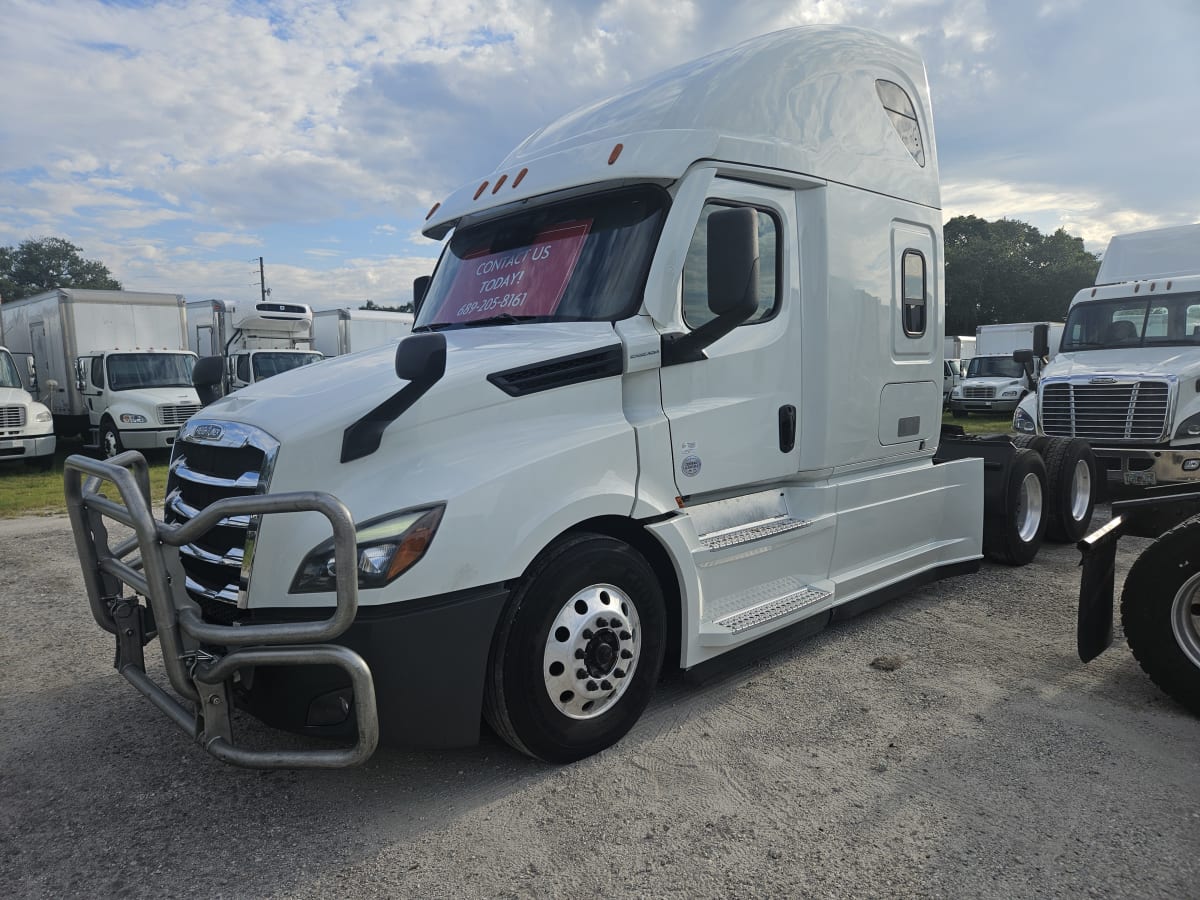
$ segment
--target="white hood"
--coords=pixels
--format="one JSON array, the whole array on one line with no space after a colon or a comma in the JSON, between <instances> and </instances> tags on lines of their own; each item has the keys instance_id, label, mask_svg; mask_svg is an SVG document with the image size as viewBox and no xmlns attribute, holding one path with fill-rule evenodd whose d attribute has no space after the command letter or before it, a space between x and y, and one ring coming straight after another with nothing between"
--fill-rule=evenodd
<instances>
[{"instance_id":1,"label":"white hood","mask_svg":"<svg viewBox=\"0 0 1200 900\"><path fill-rule=\"evenodd\" d=\"M1181 378L1200 377L1200 347L1143 347L1128 349L1111 349L1070 352L1060 352L1043 372L1044 377L1131 376L1147 376L1158 377L1177 376Z\"/></svg>"},{"instance_id":2,"label":"white hood","mask_svg":"<svg viewBox=\"0 0 1200 900\"><path fill-rule=\"evenodd\" d=\"M14 388L0 387L0 406L15 405L26 405L32 402L30 394L24 390L19 388Z\"/></svg>"}]
</instances>

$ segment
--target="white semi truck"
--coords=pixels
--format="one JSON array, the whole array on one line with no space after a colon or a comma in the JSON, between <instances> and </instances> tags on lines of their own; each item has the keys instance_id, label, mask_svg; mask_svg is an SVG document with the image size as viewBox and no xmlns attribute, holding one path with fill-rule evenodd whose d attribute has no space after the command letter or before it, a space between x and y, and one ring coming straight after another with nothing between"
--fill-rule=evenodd
<instances>
[{"instance_id":1,"label":"white semi truck","mask_svg":"<svg viewBox=\"0 0 1200 900\"><path fill-rule=\"evenodd\" d=\"M56 447L52 414L47 406L35 400L21 377L19 365L7 348L0 345L0 463L12 461L25 461L37 468L48 469L52 466ZM29 365L30 389L36 389L37 384L34 366ZM24 357L31 364L33 357Z\"/></svg>"},{"instance_id":2,"label":"white semi truck","mask_svg":"<svg viewBox=\"0 0 1200 900\"><path fill-rule=\"evenodd\" d=\"M410 313L348 308L343 307L313 311L313 347L328 357L338 356L359 352L399 340L411 333L415 317Z\"/></svg>"},{"instance_id":3,"label":"white semi truck","mask_svg":"<svg viewBox=\"0 0 1200 900\"><path fill-rule=\"evenodd\" d=\"M248 311L239 314L237 302L218 299L187 302L187 332L192 348L201 358L219 356L225 360L224 392L233 391L275 375L322 360L325 356L313 349L313 311L305 304L265 301L254 304Z\"/></svg>"},{"instance_id":4,"label":"white semi truck","mask_svg":"<svg viewBox=\"0 0 1200 900\"><path fill-rule=\"evenodd\" d=\"M126 291L58 289L0 305L4 336L10 350L31 355L59 436L81 435L87 445L112 458L127 448L146 450L170 448L181 425L201 406L190 379L196 356L187 349L183 297L175 294Z\"/></svg>"},{"instance_id":5,"label":"white semi truck","mask_svg":"<svg viewBox=\"0 0 1200 900\"><path fill-rule=\"evenodd\" d=\"M950 394L950 408L955 417L962 418L973 412L986 415L1011 414L1023 398L1036 391L1039 378L1046 363L1057 351L1063 330L1063 323L1045 322L984 325L977 327L974 354L967 366L965 376ZM1013 354L1023 351L1030 357L1019 362Z\"/></svg>"},{"instance_id":6,"label":"white semi truck","mask_svg":"<svg viewBox=\"0 0 1200 900\"><path fill-rule=\"evenodd\" d=\"M929 581L976 570L983 555L1018 564L1034 556L1049 523L1081 535L1090 517L1090 496L1076 497L1077 479L1049 479L1039 453L998 440L942 434L940 403L944 301L939 181L925 68L911 48L859 28L806 27L770 34L678 68L536 131L497 167L430 209L425 234L450 240L422 291L415 332L398 344L308 367L218 400L190 422L175 449L162 522L153 517L141 458L68 460L66 491L93 616L118 641L117 670L215 757L246 766L331 766L361 763L379 742L448 747L475 742L483 718L516 749L553 762L575 760L615 743L644 711L664 665L695 671L768 638L811 633ZM275 752L239 746L231 729L231 704L284 729L351 740L353 745ZM157 635L172 692L146 675L142 644ZM113 546L99 523L109 517L130 525L135 537ZM205 388L218 373L200 361L196 383Z\"/></svg>"}]
</instances>

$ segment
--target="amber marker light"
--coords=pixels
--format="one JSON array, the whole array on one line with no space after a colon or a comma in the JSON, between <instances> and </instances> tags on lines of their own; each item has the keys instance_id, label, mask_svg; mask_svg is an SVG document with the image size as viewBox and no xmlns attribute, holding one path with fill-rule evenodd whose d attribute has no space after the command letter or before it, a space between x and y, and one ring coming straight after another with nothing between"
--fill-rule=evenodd
<instances>
[{"instance_id":1,"label":"amber marker light","mask_svg":"<svg viewBox=\"0 0 1200 900\"><path fill-rule=\"evenodd\" d=\"M440 208L440 201L434 204L431 208L427 214L425 218L427 220L432 217L435 212Z\"/></svg>"},{"instance_id":2,"label":"amber marker light","mask_svg":"<svg viewBox=\"0 0 1200 900\"><path fill-rule=\"evenodd\" d=\"M486 179L479 187L476 192L473 199L478 200L479 198L484 192L487 188L489 183Z\"/></svg>"},{"instance_id":3,"label":"amber marker light","mask_svg":"<svg viewBox=\"0 0 1200 900\"><path fill-rule=\"evenodd\" d=\"M613 165L620 155L623 150L623 143L617 143L610 154L608 161L608 165Z\"/></svg>"},{"instance_id":4,"label":"amber marker light","mask_svg":"<svg viewBox=\"0 0 1200 900\"><path fill-rule=\"evenodd\" d=\"M524 178L528 171L528 168L522 168L513 181L511 187L515 189L521 182Z\"/></svg>"},{"instance_id":5,"label":"amber marker light","mask_svg":"<svg viewBox=\"0 0 1200 900\"><path fill-rule=\"evenodd\" d=\"M502 174L495 184L492 189L492 193L495 194L497 193L505 182L507 178L507 174Z\"/></svg>"}]
</instances>

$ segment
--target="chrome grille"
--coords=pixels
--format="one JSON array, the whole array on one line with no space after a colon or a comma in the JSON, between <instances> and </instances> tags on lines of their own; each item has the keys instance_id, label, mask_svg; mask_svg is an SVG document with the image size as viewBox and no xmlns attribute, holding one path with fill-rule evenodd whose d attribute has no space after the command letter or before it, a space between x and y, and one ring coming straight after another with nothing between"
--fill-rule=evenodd
<instances>
[{"instance_id":1,"label":"chrome grille","mask_svg":"<svg viewBox=\"0 0 1200 900\"><path fill-rule=\"evenodd\" d=\"M26 411L24 406L0 406L0 428L19 428L25 426L26 422Z\"/></svg>"},{"instance_id":2,"label":"chrome grille","mask_svg":"<svg viewBox=\"0 0 1200 900\"><path fill-rule=\"evenodd\" d=\"M199 404L189 404L169 405L158 405L158 415L160 423L164 425L182 425L201 408Z\"/></svg>"},{"instance_id":3,"label":"chrome grille","mask_svg":"<svg viewBox=\"0 0 1200 900\"><path fill-rule=\"evenodd\" d=\"M991 386L984 387L964 385L963 390L963 395L964 399L994 399L995 395L995 388Z\"/></svg>"},{"instance_id":4,"label":"chrome grille","mask_svg":"<svg viewBox=\"0 0 1200 900\"><path fill-rule=\"evenodd\" d=\"M1047 435L1102 440L1161 441L1166 433L1170 404L1169 384L1159 381L1132 381L1122 383L1100 384L1063 382L1042 383L1039 393L1041 427Z\"/></svg>"},{"instance_id":5,"label":"chrome grille","mask_svg":"<svg viewBox=\"0 0 1200 900\"><path fill-rule=\"evenodd\" d=\"M278 444L266 434L248 426L192 420L185 425L174 444L169 473L164 513L167 523L188 521L216 500L265 493ZM180 547L180 561L186 576L187 592L201 607L207 620L231 621L248 586L251 565L246 552L252 547L258 524L256 516L234 516L223 519L198 541Z\"/></svg>"}]
</instances>

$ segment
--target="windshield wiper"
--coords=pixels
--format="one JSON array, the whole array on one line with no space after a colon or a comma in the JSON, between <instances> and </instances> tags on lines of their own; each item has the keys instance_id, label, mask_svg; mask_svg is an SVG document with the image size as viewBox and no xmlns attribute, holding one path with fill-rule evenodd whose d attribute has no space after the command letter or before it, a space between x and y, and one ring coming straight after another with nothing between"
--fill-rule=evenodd
<instances>
[{"instance_id":1,"label":"windshield wiper","mask_svg":"<svg viewBox=\"0 0 1200 900\"><path fill-rule=\"evenodd\" d=\"M519 324L520 322L529 321L539 318L539 316L531 315L518 316L507 313L503 313L497 315L480 319L471 320L461 323L463 327L477 327L491 325L500 325Z\"/></svg>"}]
</instances>

